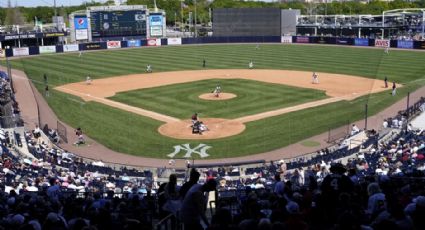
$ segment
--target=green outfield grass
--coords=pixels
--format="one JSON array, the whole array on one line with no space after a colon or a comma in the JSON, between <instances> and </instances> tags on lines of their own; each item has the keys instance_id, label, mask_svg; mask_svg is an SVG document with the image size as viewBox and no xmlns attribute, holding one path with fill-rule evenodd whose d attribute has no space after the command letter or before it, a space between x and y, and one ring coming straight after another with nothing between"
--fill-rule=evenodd
<instances>
[{"instance_id":1,"label":"green outfield grass","mask_svg":"<svg viewBox=\"0 0 425 230\"><path fill-rule=\"evenodd\" d=\"M109 99L117 101L134 106L164 114L182 119L189 119L195 111L202 117L230 118L230 119L291 106L315 100L326 98L325 92L317 90L300 88L243 79L211 79L205 80L164 86L119 93ZM229 100L215 101L211 101L200 99L199 95L212 92L218 83L224 92L232 93L237 95L237 97Z\"/></svg>"},{"instance_id":2,"label":"green outfield grass","mask_svg":"<svg viewBox=\"0 0 425 230\"><path fill-rule=\"evenodd\" d=\"M96 78L100 78L137 73L143 73L147 64L152 64L154 72L202 69L202 58L207 59L207 68L216 69L234 69L247 68L249 60L253 60L255 68L270 69L286 69L347 74L382 79L387 75L389 80L406 85L399 89L397 96L393 97L386 92L365 96L349 102L343 101L326 105L247 123L247 128L242 134L222 139L203 141L178 140L162 136L156 130L162 123L152 119L126 112L93 102L84 103L78 98L53 90L47 101L60 119L74 127L82 127L88 136L110 148L120 152L136 155L163 158L175 150L172 146L187 143L194 147L203 142L213 147L207 151L211 158L217 158L248 155L276 149L326 131L330 128L346 124L347 120L353 121L364 118L364 105L368 103L369 115L374 114L392 104L425 83L425 56L425 52L392 51L387 55L380 49L369 49L335 46L321 46L269 44L260 46L259 50L255 50L255 45L213 45L146 48L92 52L84 53L82 58L78 58L78 54L46 55L37 57L16 59L11 62L14 67L25 71L41 92L44 88L43 83L43 74L47 73L50 87L84 80L86 75ZM181 114L176 117L187 118L187 114ZM206 90L212 90L210 86Z\"/></svg>"}]
</instances>

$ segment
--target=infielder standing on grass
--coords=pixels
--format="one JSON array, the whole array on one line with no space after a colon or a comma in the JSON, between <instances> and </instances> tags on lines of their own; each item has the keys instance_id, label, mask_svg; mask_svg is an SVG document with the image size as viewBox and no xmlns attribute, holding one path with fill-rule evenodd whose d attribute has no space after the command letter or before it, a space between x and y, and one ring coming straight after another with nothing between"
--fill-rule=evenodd
<instances>
[{"instance_id":1,"label":"infielder standing on grass","mask_svg":"<svg viewBox=\"0 0 425 230\"><path fill-rule=\"evenodd\" d=\"M384 51L386 54L389 54L389 47L386 47Z\"/></svg>"}]
</instances>

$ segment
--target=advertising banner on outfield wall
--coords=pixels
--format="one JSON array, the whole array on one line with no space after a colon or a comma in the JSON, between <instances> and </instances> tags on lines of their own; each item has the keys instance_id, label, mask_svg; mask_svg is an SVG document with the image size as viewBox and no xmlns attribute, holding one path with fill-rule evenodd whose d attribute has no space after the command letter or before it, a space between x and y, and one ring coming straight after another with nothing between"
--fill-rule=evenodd
<instances>
[{"instance_id":1,"label":"advertising banner on outfield wall","mask_svg":"<svg viewBox=\"0 0 425 230\"><path fill-rule=\"evenodd\" d=\"M282 36L281 39L281 43L292 43L292 36Z\"/></svg>"},{"instance_id":2,"label":"advertising banner on outfield wall","mask_svg":"<svg viewBox=\"0 0 425 230\"><path fill-rule=\"evenodd\" d=\"M309 37L303 36L299 37L296 37L296 43L309 43Z\"/></svg>"},{"instance_id":3,"label":"advertising banner on outfield wall","mask_svg":"<svg viewBox=\"0 0 425 230\"><path fill-rule=\"evenodd\" d=\"M390 47L390 40L382 39L375 39L375 47Z\"/></svg>"},{"instance_id":4,"label":"advertising banner on outfield wall","mask_svg":"<svg viewBox=\"0 0 425 230\"><path fill-rule=\"evenodd\" d=\"M29 49L28 47L24 47L22 48L13 48L13 56L25 56L29 55Z\"/></svg>"},{"instance_id":5,"label":"advertising banner on outfield wall","mask_svg":"<svg viewBox=\"0 0 425 230\"><path fill-rule=\"evenodd\" d=\"M107 43L107 47L108 49L112 49L121 48L121 41L108 41Z\"/></svg>"},{"instance_id":6,"label":"advertising banner on outfield wall","mask_svg":"<svg viewBox=\"0 0 425 230\"><path fill-rule=\"evenodd\" d=\"M182 39L180 38L168 38L167 40L167 44L170 45L181 45L182 43Z\"/></svg>"},{"instance_id":7,"label":"advertising banner on outfield wall","mask_svg":"<svg viewBox=\"0 0 425 230\"><path fill-rule=\"evenodd\" d=\"M161 39L149 38L151 39L147 39L147 46L161 46Z\"/></svg>"},{"instance_id":8,"label":"advertising banner on outfield wall","mask_svg":"<svg viewBox=\"0 0 425 230\"><path fill-rule=\"evenodd\" d=\"M127 43L127 47L140 47L141 45L141 40L128 40Z\"/></svg>"},{"instance_id":9,"label":"advertising banner on outfield wall","mask_svg":"<svg viewBox=\"0 0 425 230\"><path fill-rule=\"evenodd\" d=\"M63 47L63 51L66 52L74 52L79 50L79 48L78 44L70 44L68 45L64 45Z\"/></svg>"},{"instance_id":10,"label":"advertising banner on outfield wall","mask_svg":"<svg viewBox=\"0 0 425 230\"><path fill-rule=\"evenodd\" d=\"M397 48L413 49L413 41L397 40Z\"/></svg>"},{"instance_id":11,"label":"advertising banner on outfield wall","mask_svg":"<svg viewBox=\"0 0 425 230\"><path fill-rule=\"evenodd\" d=\"M5 50L1 49L0 50L0 58L2 58L6 56L5 54Z\"/></svg>"},{"instance_id":12,"label":"advertising banner on outfield wall","mask_svg":"<svg viewBox=\"0 0 425 230\"><path fill-rule=\"evenodd\" d=\"M104 47L102 47L101 43L87 43L83 44L79 44L82 45L82 49L85 50L95 50L104 49Z\"/></svg>"},{"instance_id":13,"label":"advertising banner on outfield wall","mask_svg":"<svg viewBox=\"0 0 425 230\"><path fill-rule=\"evenodd\" d=\"M355 38L354 41L354 45L357 46L369 46L369 39L365 38Z\"/></svg>"},{"instance_id":14,"label":"advertising banner on outfield wall","mask_svg":"<svg viewBox=\"0 0 425 230\"><path fill-rule=\"evenodd\" d=\"M39 52L40 54L49 53L56 53L56 46L40 46L39 48Z\"/></svg>"},{"instance_id":15,"label":"advertising banner on outfield wall","mask_svg":"<svg viewBox=\"0 0 425 230\"><path fill-rule=\"evenodd\" d=\"M353 41L353 39L351 38L336 38L336 44L343 45L352 45Z\"/></svg>"}]
</instances>

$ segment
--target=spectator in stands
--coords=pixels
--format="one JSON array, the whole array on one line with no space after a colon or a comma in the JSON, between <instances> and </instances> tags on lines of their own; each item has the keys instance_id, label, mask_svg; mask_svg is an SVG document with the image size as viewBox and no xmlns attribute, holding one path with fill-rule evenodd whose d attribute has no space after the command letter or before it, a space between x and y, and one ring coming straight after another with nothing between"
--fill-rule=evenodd
<instances>
[{"instance_id":1,"label":"spectator in stands","mask_svg":"<svg viewBox=\"0 0 425 230\"><path fill-rule=\"evenodd\" d=\"M203 230L203 228L200 221L202 220L207 227L209 224L208 220L205 214L208 198L208 193L215 190L217 186L217 182L213 179L210 179L202 185L200 184L193 185L186 195L182 203L181 212L181 219L184 224L185 229L198 230Z\"/></svg>"},{"instance_id":2,"label":"spectator in stands","mask_svg":"<svg viewBox=\"0 0 425 230\"><path fill-rule=\"evenodd\" d=\"M179 193L177 185L177 178L176 174L172 174L169 176L169 180L166 184L164 188L164 194L165 202L163 206L162 207L163 210L176 215L177 213L180 209L181 204L181 200L179 198Z\"/></svg>"},{"instance_id":3,"label":"spectator in stands","mask_svg":"<svg viewBox=\"0 0 425 230\"><path fill-rule=\"evenodd\" d=\"M75 131L77 137L77 141L73 144L76 145L86 144L85 143L85 139L83 135L82 129L79 126Z\"/></svg>"},{"instance_id":4,"label":"spectator in stands","mask_svg":"<svg viewBox=\"0 0 425 230\"><path fill-rule=\"evenodd\" d=\"M345 175L346 170L345 166L340 163L334 163L330 169L331 174L327 175L324 179L321 185L321 188L323 200L323 207L327 215L327 221L331 222L335 220L337 215L336 210L340 194L344 193L348 193L352 192L354 186L353 183L349 177Z\"/></svg>"},{"instance_id":5,"label":"spectator in stands","mask_svg":"<svg viewBox=\"0 0 425 230\"><path fill-rule=\"evenodd\" d=\"M198 183L200 177L200 173L194 168L192 168L190 172L189 181L188 181L182 185L179 192L180 198L183 200L186 194L192 186Z\"/></svg>"},{"instance_id":6,"label":"spectator in stands","mask_svg":"<svg viewBox=\"0 0 425 230\"><path fill-rule=\"evenodd\" d=\"M281 180L281 176L280 175L282 174L277 174L279 173L275 174L275 185L273 190L275 194L279 197L283 197L284 195L285 189L285 185L284 181Z\"/></svg>"},{"instance_id":7,"label":"spectator in stands","mask_svg":"<svg viewBox=\"0 0 425 230\"><path fill-rule=\"evenodd\" d=\"M42 140L41 136L41 132L42 132L38 125L36 123L35 128L33 132L33 135L36 140L37 145L38 144L41 144Z\"/></svg>"},{"instance_id":8,"label":"spectator in stands","mask_svg":"<svg viewBox=\"0 0 425 230\"><path fill-rule=\"evenodd\" d=\"M355 125L357 124L353 124L352 127L351 135L354 135L360 132L360 129Z\"/></svg>"},{"instance_id":9,"label":"spectator in stands","mask_svg":"<svg viewBox=\"0 0 425 230\"><path fill-rule=\"evenodd\" d=\"M380 188L378 183L370 183L367 188L368 195L369 195L367 211L368 216L369 214L372 220L376 218L380 213L386 210L387 206L385 194L383 194Z\"/></svg>"}]
</instances>

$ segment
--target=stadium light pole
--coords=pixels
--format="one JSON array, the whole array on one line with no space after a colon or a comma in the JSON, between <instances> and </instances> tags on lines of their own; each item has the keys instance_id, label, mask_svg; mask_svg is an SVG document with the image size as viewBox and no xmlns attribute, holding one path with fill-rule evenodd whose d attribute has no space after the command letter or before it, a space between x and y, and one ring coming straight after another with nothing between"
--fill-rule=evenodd
<instances>
[{"instance_id":1,"label":"stadium light pole","mask_svg":"<svg viewBox=\"0 0 425 230\"><path fill-rule=\"evenodd\" d=\"M194 0L194 37L197 37L197 2L198 1Z\"/></svg>"},{"instance_id":2,"label":"stadium light pole","mask_svg":"<svg viewBox=\"0 0 425 230\"><path fill-rule=\"evenodd\" d=\"M422 9L421 12L422 10L422 41L424 38L424 25L425 19L424 21L425 17L425 10Z\"/></svg>"}]
</instances>

